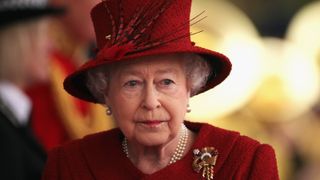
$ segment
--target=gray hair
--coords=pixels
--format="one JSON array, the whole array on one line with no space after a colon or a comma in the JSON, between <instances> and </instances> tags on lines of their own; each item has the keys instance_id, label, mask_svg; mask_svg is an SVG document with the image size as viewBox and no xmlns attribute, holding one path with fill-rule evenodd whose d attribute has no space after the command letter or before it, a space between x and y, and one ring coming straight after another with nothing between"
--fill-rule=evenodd
<instances>
[{"instance_id":1,"label":"gray hair","mask_svg":"<svg viewBox=\"0 0 320 180\"><path fill-rule=\"evenodd\" d=\"M205 60L202 56L192 53L181 53L177 55L183 59L185 72L186 74L187 84L191 91L191 96L196 95L206 83L212 71L210 67L209 62ZM102 66L88 71L87 76L87 80L86 84L91 93L97 100L100 104L105 104L105 96L108 90L109 80L111 77L110 70L114 69L116 65L105 65L107 66Z\"/></svg>"}]
</instances>

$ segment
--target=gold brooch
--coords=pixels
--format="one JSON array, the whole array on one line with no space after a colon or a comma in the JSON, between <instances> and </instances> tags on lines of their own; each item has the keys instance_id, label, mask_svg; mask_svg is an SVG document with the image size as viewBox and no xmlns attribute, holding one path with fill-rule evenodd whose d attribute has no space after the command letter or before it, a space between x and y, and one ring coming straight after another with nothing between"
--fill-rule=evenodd
<instances>
[{"instance_id":1,"label":"gold brooch","mask_svg":"<svg viewBox=\"0 0 320 180\"><path fill-rule=\"evenodd\" d=\"M192 164L193 170L197 172L198 173L202 170L202 177L203 177L208 180L212 180L214 176L214 166L215 166L218 155L218 150L213 147L205 147L201 149L201 152L199 149L195 149L193 152L194 156L194 159Z\"/></svg>"}]
</instances>

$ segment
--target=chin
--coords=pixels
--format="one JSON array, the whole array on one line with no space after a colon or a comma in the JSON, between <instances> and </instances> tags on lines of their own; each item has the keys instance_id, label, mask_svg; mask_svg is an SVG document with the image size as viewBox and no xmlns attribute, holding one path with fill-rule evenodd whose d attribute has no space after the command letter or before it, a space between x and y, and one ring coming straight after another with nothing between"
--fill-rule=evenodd
<instances>
[{"instance_id":1,"label":"chin","mask_svg":"<svg viewBox=\"0 0 320 180\"><path fill-rule=\"evenodd\" d=\"M169 135L155 134L149 134L147 135L143 135L136 137L136 141L140 144L146 146L160 146L169 142L170 140Z\"/></svg>"}]
</instances>

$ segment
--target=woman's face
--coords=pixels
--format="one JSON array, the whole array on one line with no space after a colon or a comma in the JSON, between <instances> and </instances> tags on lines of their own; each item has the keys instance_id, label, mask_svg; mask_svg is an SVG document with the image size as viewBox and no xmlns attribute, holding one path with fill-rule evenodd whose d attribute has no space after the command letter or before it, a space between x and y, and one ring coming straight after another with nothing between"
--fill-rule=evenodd
<instances>
[{"instance_id":1,"label":"woman's face","mask_svg":"<svg viewBox=\"0 0 320 180\"><path fill-rule=\"evenodd\" d=\"M190 93L187 87L186 77L182 62L178 56L168 55L166 56L154 56L136 60L134 62L123 64L112 70L109 86L106 98L107 105L111 107L114 118L117 124L129 141L135 142L145 146L151 146L164 145L177 136L184 119L189 98Z\"/></svg>"},{"instance_id":2,"label":"woman's face","mask_svg":"<svg viewBox=\"0 0 320 180\"><path fill-rule=\"evenodd\" d=\"M22 88L26 88L31 85L35 83L44 82L48 80L49 76L49 57L51 50L51 43L48 37L48 27L49 19L46 17L42 17L39 19L34 19L30 21L18 23L18 24L10 26L7 33L11 40L10 45L11 49L6 52L10 60L11 61L4 64L3 63L6 79L13 82Z\"/></svg>"},{"instance_id":3,"label":"woman's face","mask_svg":"<svg viewBox=\"0 0 320 180\"><path fill-rule=\"evenodd\" d=\"M43 19L38 20L35 23L35 27L33 30L33 32L29 32L30 40L29 49L28 47L28 52L25 53L26 67L27 74L26 74L25 78L29 78L25 81L29 84L31 84L37 82L43 82L48 80L49 76L49 57L51 49L51 43L49 38L48 37L48 27L49 19L45 18L41 18Z\"/></svg>"}]
</instances>

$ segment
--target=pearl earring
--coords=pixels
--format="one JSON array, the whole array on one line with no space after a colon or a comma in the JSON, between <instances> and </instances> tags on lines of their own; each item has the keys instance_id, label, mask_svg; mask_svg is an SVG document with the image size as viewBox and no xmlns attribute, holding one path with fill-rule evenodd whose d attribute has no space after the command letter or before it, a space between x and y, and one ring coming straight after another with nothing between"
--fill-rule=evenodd
<instances>
[{"instance_id":1,"label":"pearl earring","mask_svg":"<svg viewBox=\"0 0 320 180\"><path fill-rule=\"evenodd\" d=\"M108 116L112 115L112 112L110 107L107 107L106 109L106 113Z\"/></svg>"},{"instance_id":2,"label":"pearl earring","mask_svg":"<svg viewBox=\"0 0 320 180\"><path fill-rule=\"evenodd\" d=\"M191 112L191 109L189 104L187 104L187 108L186 112L189 113Z\"/></svg>"}]
</instances>

